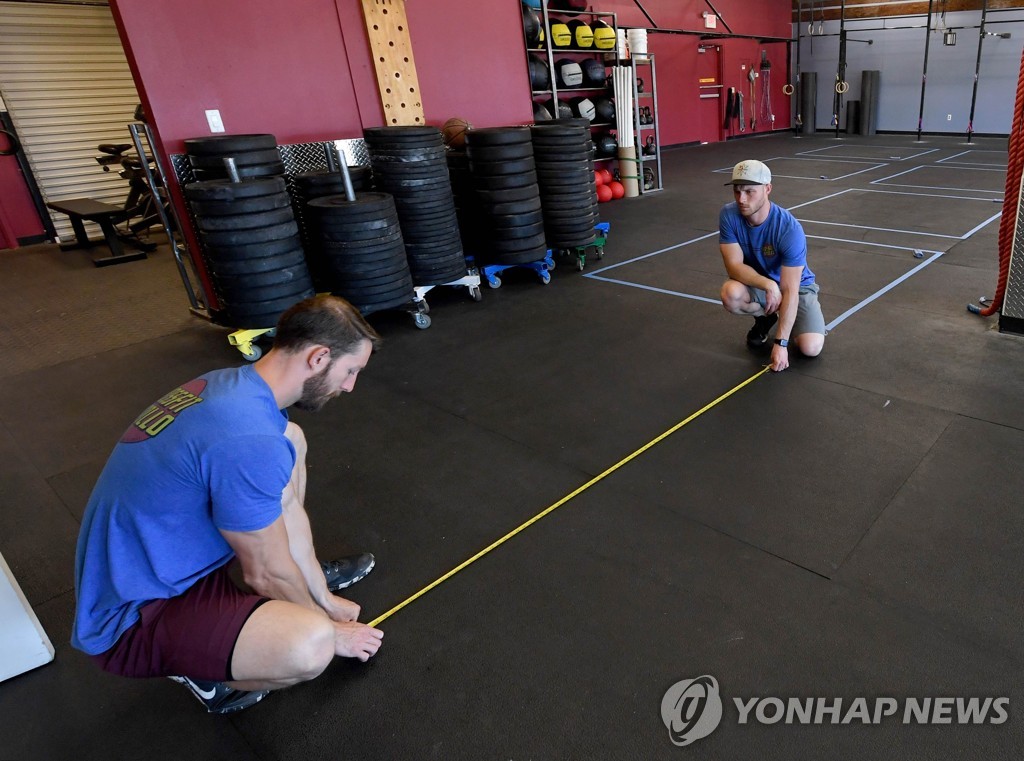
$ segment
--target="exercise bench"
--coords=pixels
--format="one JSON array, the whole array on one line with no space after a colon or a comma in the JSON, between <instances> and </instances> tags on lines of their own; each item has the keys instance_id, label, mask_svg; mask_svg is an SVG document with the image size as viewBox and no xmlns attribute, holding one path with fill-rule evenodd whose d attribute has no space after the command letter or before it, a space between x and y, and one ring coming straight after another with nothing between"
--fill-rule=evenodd
<instances>
[{"instance_id":1,"label":"exercise bench","mask_svg":"<svg viewBox=\"0 0 1024 761\"><path fill-rule=\"evenodd\" d=\"M47 203L47 208L68 215L75 234L75 241L60 244L61 250L66 250L92 247L100 242L90 240L85 230L83 222L87 221L96 223L102 230L106 244L111 252L111 256L93 259L94 264L99 267L147 258L147 252L156 249L155 244L144 243L133 237L119 232L115 225L128 219L132 211L111 204L86 198L78 198ZM131 252L126 252L122 243L126 243L138 250Z\"/></svg>"}]
</instances>

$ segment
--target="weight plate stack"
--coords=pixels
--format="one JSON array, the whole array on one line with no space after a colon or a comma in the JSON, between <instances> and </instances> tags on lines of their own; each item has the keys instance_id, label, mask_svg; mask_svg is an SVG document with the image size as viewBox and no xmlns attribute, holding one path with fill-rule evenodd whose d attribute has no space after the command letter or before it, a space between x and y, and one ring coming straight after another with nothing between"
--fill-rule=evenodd
<instances>
[{"instance_id":1,"label":"weight plate stack","mask_svg":"<svg viewBox=\"0 0 1024 761\"><path fill-rule=\"evenodd\" d=\"M596 237L595 225L600 221L594 176L593 146L590 140L590 131L586 121L577 119L534 126L530 128L537 170L546 236L548 242L553 248L568 249L592 244Z\"/></svg>"},{"instance_id":2,"label":"weight plate stack","mask_svg":"<svg viewBox=\"0 0 1024 761\"><path fill-rule=\"evenodd\" d=\"M294 303L314 293L304 251L293 216L290 198L282 178L247 179L235 184L225 179L193 183L183 188L191 209L211 280L223 308L224 318L231 326L246 329L273 327L281 313Z\"/></svg>"},{"instance_id":3,"label":"weight plate stack","mask_svg":"<svg viewBox=\"0 0 1024 761\"><path fill-rule=\"evenodd\" d=\"M322 257L322 269L330 291L345 298L365 313L391 308L411 302L414 297L412 274L393 197L386 193L366 192L357 194L354 201L349 201L343 193L311 199L306 206L311 237Z\"/></svg>"},{"instance_id":4,"label":"weight plate stack","mask_svg":"<svg viewBox=\"0 0 1024 761\"><path fill-rule=\"evenodd\" d=\"M295 215L304 247L307 252L307 259L314 284L318 291L330 291L328 280L322 266L324 258L315 237L311 233L306 215L306 204L315 198L345 194L344 179L340 171L334 172L325 169L300 173L291 175ZM356 165L347 167L354 192L370 191L372 184L372 173L369 166Z\"/></svg>"},{"instance_id":5,"label":"weight plate stack","mask_svg":"<svg viewBox=\"0 0 1024 761\"><path fill-rule=\"evenodd\" d=\"M285 167L277 150L276 137L270 134L245 134L241 135L219 135L188 139L184 140L185 148L196 181L204 181L230 178L224 162L226 158L233 158L239 175L242 179L278 176L285 175Z\"/></svg>"},{"instance_id":6,"label":"weight plate stack","mask_svg":"<svg viewBox=\"0 0 1024 761\"><path fill-rule=\"evenodd\" d=\"M480 211L478 215L483 231L480 253L481 262L506 265L523 264L543 260L547 253L540 195L530 129L525 127L472 129L466 136L468 164Z\"/></svg>"},{"instance_id":7,"label":"weight plate stack","mask_svg":"<svg viewBox=\"0 0 1024 761\"><path fill-rule=\"evenodd\" d=\"M452 185L457 218L464 251L473 256L475 260L480 260L485 248L484 243L487 237L485 219L485 210L479 197L475 191L468 156L465 151L448 151L447 160Z\"/></svg>"},{"instance_id":8,"label":"weight plate stack","mask_svg":"<svg viewBox=\"0 0 1024 761\"><path fill-rule=\"evenodd\" d=\"M367 128L363 131L373 171L375 189L393 196L413 282L417 285L440 285L464 278L467 272L442 133L436 127L421 126Z\"/></svg>"}]
</instances>

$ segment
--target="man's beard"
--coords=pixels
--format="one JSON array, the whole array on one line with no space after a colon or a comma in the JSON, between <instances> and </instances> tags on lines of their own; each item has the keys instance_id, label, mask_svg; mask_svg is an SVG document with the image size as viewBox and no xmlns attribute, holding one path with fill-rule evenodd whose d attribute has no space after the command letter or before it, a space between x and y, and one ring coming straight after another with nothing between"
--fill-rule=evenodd
<instances>
[{"instance_id":1,"label":"man's beard","mask_svg":"<svg viewBox=\"0 0 1024 761\"><path fill-rule=\"evenodd\" d=\"M330 363L322 372L309 378L304 382L301 397L293 404L296 408L309 412L318 412L335 394L328 392L328 384L327 377L331 367Z\"/></svg>"}]
</instances>

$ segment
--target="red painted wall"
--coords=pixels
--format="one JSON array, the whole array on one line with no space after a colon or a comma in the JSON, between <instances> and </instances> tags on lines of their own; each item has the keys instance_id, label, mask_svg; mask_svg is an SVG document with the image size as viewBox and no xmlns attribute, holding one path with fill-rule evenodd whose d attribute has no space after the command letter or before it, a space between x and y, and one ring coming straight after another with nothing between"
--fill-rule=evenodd
<instances>
[{"instance_id":1,"label":"red painted wall","mask_svg":"<svg viewBox=\"0 0 1024 761\"><path fill-rule=\"evenodd\" d=\"M45 231L37 213L23 175L15 157L11 156L0 156L0 250L17 248L19 238L28 238L44 234ZM5 136L0 136L0 149L7 150L11 146Z\"/></svg>"}]
</instances>

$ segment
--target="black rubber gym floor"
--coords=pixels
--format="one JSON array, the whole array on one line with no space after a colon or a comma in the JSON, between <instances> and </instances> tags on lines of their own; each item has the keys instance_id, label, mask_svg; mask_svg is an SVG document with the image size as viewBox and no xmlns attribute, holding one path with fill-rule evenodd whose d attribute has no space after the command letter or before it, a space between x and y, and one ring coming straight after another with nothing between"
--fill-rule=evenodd
<instances>
[{"instance_id":1,"label":"black rubber gym floor","mask_svg":"<svg viewBox=\"0 0 1024 761\"><path fill-rule=\"evenodd\" d=\"M841 139L784 135L667 151L664 192L601 206L612 228L602 261L590 257L582 274L564 261L546 287L527 270L511 270L476 304L461 290L438 288L428 294L434 325L422 332L398 312L372 316L387 341L351 394L316 415L294 413L310 440L309 510L322 556L372 550L377 570L349 592L370 621L696 412L690 422L383 622L384 646L369 664L337 661L315 682L278 693L234 718L206 716L188 691L166 680L131 681L105 675L69 646L74 542L85 499L114 441L139 410L178 381L241 360L220 330L189 317L169 254L101 271L49 246L3 255L0 272L22 309L1 311L0 339L10 359L0 378L0 548L58 650L55 663L0 684L0 759L570 759L1019 758L1024 750L1021 570L1024 566L1024 338L1004 335L964 307L995 290L997 229L1006 159L1006 141L893 136ZM715 301L724 276L716 240L718 208L732 198L723 184L734 161L764 159L776 175L772 199L804 220L830 334L821 357L757 378L714 406L712 401L759 373L767 359L743 345L749 321L727 315ZM714 676L724 706L720 724L709 736L676 748L662 719L662 698L675 682ZM903 723L905 705L931 698L1009 698L1005 723L960 724L954 699L950 723ZM842 706L836 723L772 722L774 701L819 699ZM875 723L847 713L858 699L893 698L900 710Z\"/></svg>"}]
</instances>

